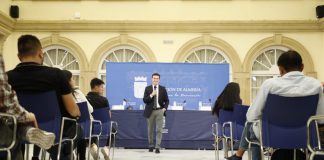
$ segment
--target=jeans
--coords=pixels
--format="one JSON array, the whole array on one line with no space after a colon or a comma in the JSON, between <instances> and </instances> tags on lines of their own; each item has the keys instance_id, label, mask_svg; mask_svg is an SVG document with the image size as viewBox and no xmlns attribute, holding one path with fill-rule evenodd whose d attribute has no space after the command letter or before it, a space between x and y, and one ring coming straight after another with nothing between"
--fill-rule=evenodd
<instances>
[{"instance_id":1,"label":"jeans","mask_svg":"<svg viewBox=\"0 0 324 160\"><path fill-rule=\"evenodd\" d=\"M246 141L245 137L248 137L250 141L252 141L259 142L259 141L255 135L255 133L253 131L251 123L250 123L245 126L243 130L239 147L239 149L248 150L248 144L250 144ZM261 160L261 153L260 146L258 145L252 144L251 146L252 156L252 160Z\"/></svg>"},{"instance_id":2,"label":"jeans","mask_svg":"<svg viewBox=\"0 0 324 160\"><path fill-rule=\"evenodd\" d=\"M72 152L70 151L74 150L77 145L79 150L80 157L85 158L85 152L86 146L82 142L82 140L80 144L80 141L83 135L82 129L80 125L69 124L69 122L64 129L63 136L63 137L72 138L73 138L76 133L77 135L77 136L75 140L73 142L74 145L72 147L74 148L71 148L71 144L69 141L65 142L62 143L61 154L59 159L62 160L68 160L71 158L72 154ZM51 159L53 160L57 160L58 148L58 144L57 144L53 146L48 150L47 150L50 154ZM78 146L79 144L81 146ZM76 128L77 126L77 130Z\"/></svg>"},{"instance_id":3,"label":"jeans","mask_svg":"<svg viewBox=\"0 0 324 160\"><path fill-rule=\"evenodd\" d=\"M11 160L23 160L23 155L21 151L21 142L25 140L26 140L26 135L27 131L30 127L28 125L24 124L18 124L17 127L16 142L11 150L10 149L11 155ZM13 125L11 124L9 124L9 125L0 120L0 146L8 146L8 145L12 140L13 129ZM7 156L6 154L2 154L1 156ZM1 160L4 157L0 157Z\"/></svg>"}]
</instances>

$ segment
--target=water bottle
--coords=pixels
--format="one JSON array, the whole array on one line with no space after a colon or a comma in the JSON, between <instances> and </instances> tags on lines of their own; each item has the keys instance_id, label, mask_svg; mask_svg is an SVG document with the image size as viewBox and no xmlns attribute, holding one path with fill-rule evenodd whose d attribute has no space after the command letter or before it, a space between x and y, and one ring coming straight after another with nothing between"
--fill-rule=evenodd
<instances>
[{"instance_id":1,"label":"water bottle","mask_svg":"<svg viewBox=\"0 0 324 160\"><path fill-rule=\"evenodd\" d=\"M198 102L199 110L201 110L202 106L202 101L200 101Z\"/></svg>"},{"instance_id":2,"label":"water bottle","mask_svg":"<svg viewBox=\"0 0 324 160\"><path fill-rule=\"evenodd\" d=\"M140 110L144 110L144 108L142 104L140 104Z\"/></svg>"}]
</instances>

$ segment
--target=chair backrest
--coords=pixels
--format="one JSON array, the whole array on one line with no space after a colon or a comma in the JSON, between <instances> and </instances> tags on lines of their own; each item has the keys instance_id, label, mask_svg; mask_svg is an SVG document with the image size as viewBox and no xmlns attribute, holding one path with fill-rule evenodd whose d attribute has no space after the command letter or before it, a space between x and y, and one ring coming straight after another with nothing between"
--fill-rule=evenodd
<instances>
[{"instance_id":1,"label":"chair backrest","mask_svg":"<svg viewBox=\"0 0 324 160\"><path fill-rule=\"evenodd\" d=\"M94 119L97 120L101 121L102 125L101 136L100 135L99 147L102 147L106 145L108 141L110 135L111 125L111 120L110 120L108 107L103 107L105 108L94 109L93 113L92 114ZM94 132L100 132L95 129L99 127L94 127Z\"/></svg>"},{"instance_id":2,"label":"chair backrest","mask_svg":"<svg viewBox=\"0 0 324 160\"><path fill-rule=\"evenodd\" d=\"M233 111L229 111L222 109L220 109L218 118L218 122L221 124L223 124L225 122L232 121L233 119L233 113L234 113Z\"/></svg>"},{"instance_id":3,"label":"chair backrest","mask_svg":"<svg viewBox=\"0 0 324 160\"><path fill-rule=\"evenodd\" d=\"M20 104L27 110L35 114L40 129L50 132L53 132L56 136L56 142L58 141L60 133L61 119L61 115L60 110L57 99L56 92L54 91L50 91L46 92L41 92L37 93L33 92L17 92L17 96Z\"/></svg>"},{"instance_id":4,"label":"chair backrest","mask_svg":"<svg viewBox=\"0 0 324 160\"><path fill-rule=\"evenodd\" d=\"M306 130L307 121L311 116L316 114L319 96L315 95L300 97L285 97L272 94L268 94L266 102L262 116L262 136L263 146L286 149L302 148L306 148L306 143L307 137Z\"/></svg>"},{"instance_id":5,"label":"chair backrest","mask_svg":"<svg viewBox=\"0 0 324 160\"><path fill-rule=\"evenodd\" d=\"M112 120L110 120L108 107L103 107L105 108L94 109L93 113L92 114L94 119L99 120L101 121L102 125L102 130L101 135L106 135L106 136L110 134L110 125L111 127L110 121Z\"/></svg>"},{"instance_id":6,"label":"chair backrest","mask_svg":"<svg viewBox=\"0 0 324 160\"><path fill-rule=\"evenodd\" d=\"M246 114L248 110L249 106L248 105L236 104L234 106L233 117L233 121L238 125L244 126L246 121Z\"/></svg>"},{"instance_id":7,"label":"chair backrest","mask_svg":"<svg viewBox=\"0 0 324 160\"><path fill-rule=\"evenodd\" d=\"M81 115L78 120L79 125L81 125L83 129L83 138L91 136L90 135L90 116L89 114L87 102L86 101L84 102L80 102L76 104L78 105Z\"/></svg>"},{"instance_id":8,"label":"chair backrest","mask_svg":"<svg viewBox=\"0 0 324 160\"><path fill-rule=\"evenodd\" d=\"M226 133L222 133L222 126L224 122L232 122L233 120L233 113L234 113L233 111L229 111L222 109L220 109L218 119L217 123L218 121L219 125L218 132L220 134L230 135L230 131L226 129L225 130L224 132Z\"/></svg>"},{"instance_id":9,"label":"chair backrest","mask_svg":"<svg viewBox=\"0 0 324 160\"><path fill-rule=\"evenodd\" d=\"M245 124L246 120L246 114L248 110L249 106L240 104L235 104L234 107L233 115L234 129L233 137L238 140L242 138L241 137Z\"/></svg>"}]
</instances>

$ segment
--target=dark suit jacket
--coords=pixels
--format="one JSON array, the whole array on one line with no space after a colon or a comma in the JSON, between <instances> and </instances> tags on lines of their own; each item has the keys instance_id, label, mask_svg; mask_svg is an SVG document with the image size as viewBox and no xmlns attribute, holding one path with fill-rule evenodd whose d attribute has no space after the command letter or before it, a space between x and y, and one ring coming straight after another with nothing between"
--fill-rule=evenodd
<instances>
[{"instance_id":1,"label":"dark suit jacket","mask_svg":"<svg viewBox=\"0 0 324 160\"><path fill-rule=\"evenodd\" d=\"M153 110L154 101L154 97L151 98L150 95L152 93L153 89L152 85L148 86L145 89L143 100L145 104L144 117L149 118ZM163 108L167 109L169 104L169 101L167 92L164 86L159 85L158 92L159 90L158 96L159 94L158 101L158 102L161 108Z\"/></svg>"}]
</instances>

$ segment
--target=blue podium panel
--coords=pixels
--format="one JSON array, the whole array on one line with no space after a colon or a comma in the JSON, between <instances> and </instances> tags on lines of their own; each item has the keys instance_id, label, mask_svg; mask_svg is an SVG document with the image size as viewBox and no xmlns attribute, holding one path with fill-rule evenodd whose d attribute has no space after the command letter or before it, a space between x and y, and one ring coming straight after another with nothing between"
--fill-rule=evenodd
<instances>
[{"instance_id":1,"label":"blue podium panel","mask_svg":"<svg viewBox=\"0 0 324 160\"><path fill-rule=\"evenodd\" d=\"M121 63L107 62L106 67L106 94L110 104L114 109L114 106L119 106L130 107L134 110L141 110L145 105L143 102L143 97L146 86L151 85L151 78L152 73L157 72L161 75L161 79L160 84L166 88L170 102L170 105L184 106L184 110L199 110L199 107L204 106L210 106L222 91L229 81L229 64L214 64L192 63Z\"/></svg>"},{"instance_id":2,"label":"blue podium panel","mask_svg":"<svg viewBox=\"0 0 324 160\"><path fill-rule=\"evenodd\" d=\"M211 128L212 124L216 121L216 117L211 115L211 112L205 111L167 111L166 124L163 130L162 147L165 148L175 148L194 149L203 148L208 149L212 149L213 139ZM143 117L143 110L112 110L112 120L118 122L118 133L116 137L116 147L137 148L147 148L148 144L147 139L147 126L145 117Z\"/></svg>"}]
</instances>

